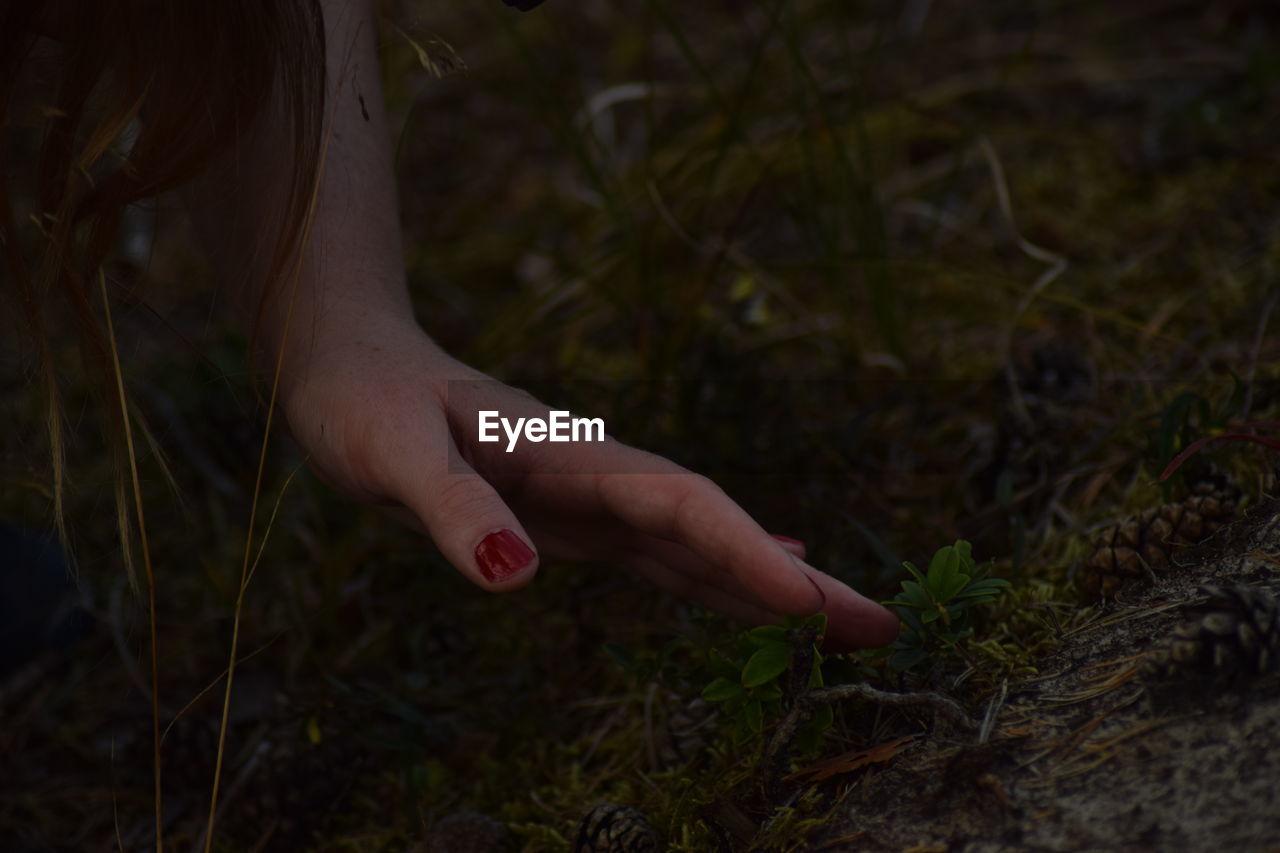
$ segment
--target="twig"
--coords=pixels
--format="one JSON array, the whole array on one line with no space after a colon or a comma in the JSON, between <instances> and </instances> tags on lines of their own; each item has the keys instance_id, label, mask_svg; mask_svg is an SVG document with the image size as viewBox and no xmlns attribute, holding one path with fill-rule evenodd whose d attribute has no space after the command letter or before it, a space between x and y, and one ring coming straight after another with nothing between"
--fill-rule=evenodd
<instances>
[{"instance_id":1,"label":"twig","mask_svg":"<svg viewBox=\"0 0 1280 853\"><path fill-rule=\"evenodd\" d=\"M1007 696L1008 688L1008 680L1003 678L998 695L994 696L988 705L978 735L978 744L987 743L996 720Z\"/></svg>"},{"instance_id":2,"label":"twig","mask_svg":"<svg viewBox=\"0 0 1280 853\"><path fill-rule=\"evenodd\" d=\"M809 690L796 698L794 706L777 727L766 750L765 766L772 768L794 738L798 728L806 722L819 707L853 699L859 699L882 705L901 708L926 707L933 710L936 718L943 718L965 733L975 733L978 729L966 712L956 701L936 692L895 693L878 689L861 683Z\"/></svg>"},{"instance_id":3,"label":"twig","mask_svg":"<svg viewBox=\"0 0 1280 853\"><path fill-rule=\"evenodd\" d=\"M1044 289L1067 269L1068 264L1065 257L1045 249L1026 239L1019 230L1014 219L1010 194L1002 165L990 141L984 136L979 138L978 145L990 169L999 208L1019 250L1029 257L1049 266L1038 276L1015 310L1007 329L1004 342L1005 372L1014 412L1024 424L1030 424L1031 420L1021 396L1013 367L1012 352L1013 338L1017 323Z\"/></svg>"}]
</instances>

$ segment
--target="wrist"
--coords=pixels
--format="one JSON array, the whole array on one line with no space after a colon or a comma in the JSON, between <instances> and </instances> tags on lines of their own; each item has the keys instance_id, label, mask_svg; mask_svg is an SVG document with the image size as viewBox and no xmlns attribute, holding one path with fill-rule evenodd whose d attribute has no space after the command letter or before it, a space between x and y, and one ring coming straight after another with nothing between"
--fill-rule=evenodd
<instances>
[{"instance_id":1,"label":"wrist","mask_svg":"<svg viewBox=\"0 0 1280 853\"><path fill-rule=\"evenodd\" d=\"M410 393L428 392L443 402L448 396L448 382L458 380L490 380L487 375L459 361L443 349L421 328L411 313L389 310L375 310L366 306L334 304L323 318L302 320L298 315L275 333L269 346L259 345L256 363L264 382L271 384L278 364L281 376L276 401L289 410L300 401L313 400L315 392L325 395L340 387L342 394L395 393L397 384Z\"/></svg>"}]
</instances>

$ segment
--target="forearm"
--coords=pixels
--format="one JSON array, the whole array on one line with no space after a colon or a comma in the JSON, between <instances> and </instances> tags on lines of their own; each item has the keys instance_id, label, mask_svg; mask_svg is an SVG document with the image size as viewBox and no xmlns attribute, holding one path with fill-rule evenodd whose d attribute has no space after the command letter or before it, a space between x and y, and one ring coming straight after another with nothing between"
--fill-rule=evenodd
<instances>
[{"instance_id":1,"label":"forearm","mask_svg":"<svg viewBox=\"0 0 1280 853\"><path fill-rule=\"evenodd\" d=\"M283 352L286 375L296 374L319 351L358 345L361 335L390 323L413 324L412 309L405 286L394 176L380 87L374 16L367 0L324 0L327 64L326 117L312 215L300 253L273 273L271 260L286 210L292 153L285 109L269 108L254 129L192 186L187 199L198 233L210 251L239 318L254 335L254 358L264 370L274 369L277 354Z\"/></svg>"}]
</instances>

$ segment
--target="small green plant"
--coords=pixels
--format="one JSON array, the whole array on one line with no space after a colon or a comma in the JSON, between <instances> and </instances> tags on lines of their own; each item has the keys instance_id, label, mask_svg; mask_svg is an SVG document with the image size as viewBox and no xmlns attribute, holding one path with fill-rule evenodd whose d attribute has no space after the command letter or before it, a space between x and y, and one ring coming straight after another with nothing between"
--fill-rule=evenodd
<instances>
[{"instance_id":1,"label":"small green plant","mask_svg":"<svg viewBox=\"0 0 1280 853\"><path fill-rule=\"evenodd\" d=\"M826 629L826 615L818 614L809 618L787 617L778 625L760 626L740 633L737 638L736 655L731 658L714 649L709 651L706 669L714 678L700 693L704 700L719 704L731 725L735 743L742 744L761 734L767 723L782 715L790 701L807 689L823 686L822 658L817 645ZM797 743L802 750L815 748L833 719L830 707L822 707L806 724L797 735Z\"/></svg>"},{"instance_id":2,"label":"small green plant","mask_svg":"<svg viewBox=\"0 0 1280 853\"><path fill-rule=\"evenodd\" d=\"M933 556L927 571L923 573L908 560L903 565L915 579L902 581L902 592L897 598L883 603L895 611L903 621L900 637L885 650L890 667L899 672L919 668L937 655L953 651L959 642L972 635L972 607L997 600L1009 584L1008 580L987 577L991 564L975 566L969 541L957 540L954 545L941 548Z\"/></svg>"},{"instance_id":3,"label":"small green plant","mask_svg":"<svg viewBox=\"0 0 1280 853\"><path fill-rule=\"evenodd\" d=\"M1229 432L1232 419L1240 414L1246 392L1244 385L1239 379L1234 379L1232 389L1217 402L1202 394L1190 391L1179 393L1161 411L1159 425L1148 433L1146 455L1155 468L1164 471L1159 479L1165 502L1172 500L1174 484L1187 481L1180 475L1177 480L1170 479L1186 459L1207 441Z\"/></svg>"}]
</instances>

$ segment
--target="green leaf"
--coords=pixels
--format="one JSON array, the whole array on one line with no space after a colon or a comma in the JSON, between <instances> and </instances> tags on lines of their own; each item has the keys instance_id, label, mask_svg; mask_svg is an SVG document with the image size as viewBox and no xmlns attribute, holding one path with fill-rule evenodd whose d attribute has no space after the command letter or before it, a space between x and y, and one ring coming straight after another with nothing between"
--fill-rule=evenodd
<instances>
[{"instance_id":1,"label":"green leaf","mask_svg":"<svg viewBox=\"0 0 1280 853\"><path fill-rule=\"evenodd\" d=\"M903 566L922 584L926 584L926 578L914 564L908 561L904 561ZM904 589L907 582L903 582Z\"/></svg>"},{"instance_id":2,"label":"green leaf","mask_svg":"<svg viewBox=\"0 0 1280 853\"><path fill-rule=\"evenodd\" d=\"M954 613L960 613L975 605L980 605L989 603L995 600L999 596L991 595L984 595L986 596L966 597L959 598L953 601L948 605L948 609Z\"/></svg>"},{"instance_id":3,"label":"green leaf","mask_svg":"<svg viewBox=\"0 0 1280 853\"><path fill-rule=\"evenodd\" d=\"M897 650L918 648L922 646L921 636L918 634L903 634L886 648L892 650Z\"/></svg>"},{"instance_id":4,"label":"green leaf","mask_svg":"<svg viewBox=\"0 0 1280 853\"><path fill-rule=\"evenodd\" d=\"M805 621L806 625L814 627L817 631L819 637L825 636L828 625L828 618L826 614L821 612L809 617Z\"/></svg>"},{"instance_id":5,"label":"green leaf","mask_svg":"<svg viewBox=\"0 0 1280 853\"><path fill-rule=\"evenodd\" d=\"M928 657L928 653L923 649L913 649L900 651L894 654L889 663L894 670L902 672L912 668L917 665Z\"/></svg>"},{"instance_id":6,"label":"green leaf","mask_svg":"<svg viewBox=\"0 0 1280 853\"><path fill-rule=\"evenodd\" d=\"M878 648L865 650L859 652L860 658L873 661L877 661L888 657L892 652L892 648L888 646ZM844 666L841 666L841 671L837 677L836 683L846 683ZM837 660L830 666L844 665L845 661ZM855 678L850 677L846 680L851 681Z\"/></svg>"},{"instance_id":7,"label":"green leaf","mask_svg":"<svg viewBox=\"0 0 1280 853\"><path fill-rule=\"evenodd\" d=\"M958 571L945 578L940 579L935 589L935 595L938 601L945 602L949 601L966 587L970 581L970 576Z\"/></svg>"},{"instance_id":8,"label":"green leaf","mask_svg":"<svg viewBox=\"0 0 1280 853\"><path fill-rule=\"evenodd\" d=\"M755 687L770 681L785 671L789 663L791 650L788 645L772 643L755 651L742 670L741 684L746 687Z\"/></svg>"},{"instance_id":9,"label":"green leaf","mask_svg":"<svg viewBox=\"0 0 1280 853\"><path fill-rule=\"evenodd\" d=\"M780 684L776 681L772 681L764 684L757 688L754 688L754 694L757 699L762 702L772 702L781 699L782 695L782 689Z\"/></svg>"},{"instance_id":10,"label":"green leaf","mask_svg":"<svg viewBox=\"0 0 1280 853\"><path fill-rule=\"evenodd\" d=\"M905 581L901 584L906 597L906 601L911 602L910 606L921 607L926 607L931 606L933 600L924 585L913 581Z\"/></svg>"},{"instance_id":11,"label":"green leaf","mask_svg":"<svg viewBox=\"0 0 1280 853\"><path fill-rule=\"evenodd\" d=\"M937 551L931 561L926 576L926 585L936 594L943 585L949 583L950 579L960 570L960 557L955 546L945 546Z\"/></svg>"},{"instance_id":12,"label":"green leaf","mask_svg":"<svg viewBox=\"0 0 1280 853\"><path fill-rule=\"evenodd\" d=\"M725 702L743 694L744 689L741 683L722 677L714 680L704 688L701 694L701 698L709 702Z\"/></svg>"},{"instance_id":13,"label":"green leaf","mask_svg":"<svg viewBox=\"0 0 1280 853\"><path fill-rule=\"evenodd\" d=\"M740 667L713 648L708 655L707 670L714 676L730 679L736 681L740 681Z\"/></svg>"},{"instance_id":14,"label":"green leaf","mask_svg":"<svg viewBox=\"0 0 1280 853\"><path fill-rule=\"evenodd\" d=\"M927 630L921 619L918 611L904 608L898 611L900 617L910 630L918 634L924 634Z\"/></svg>"},{"instance_id":15,"label":"green leaf","mask_svg":"<svg viewBox=\"0 0 1280 853\"><path fill-rule=\"evenodd\" d=\"M823 660L821 655L815 652L814 659L809 678L806 686L811 689L824 686L824 682L823 671L821 665Z\"/></svg>"},{"instance_id":16,"label":"green leaf","mask_svg":"<svg viewBox=\"0 0 1280 853\"><path fill-rule=\"evenodd\" d=\"M762 625L748 631L748 636L752 644L760 649L771 643L787 644L787 628L780 625Z\"/></svg>"},{"instance_id":17,"label":"green leaf","mask_svg":"<svg viewBox=\"0 0 1280 853\"><path fill-rule=\"evenodd\" d=\"M994 599L999 597L1003 593L1003 588L997 587L982 587L975 589L971 587L967 589L961 594L954 597L953 601L962 601L970 599Z\"/></svg>"}]
</instances>

